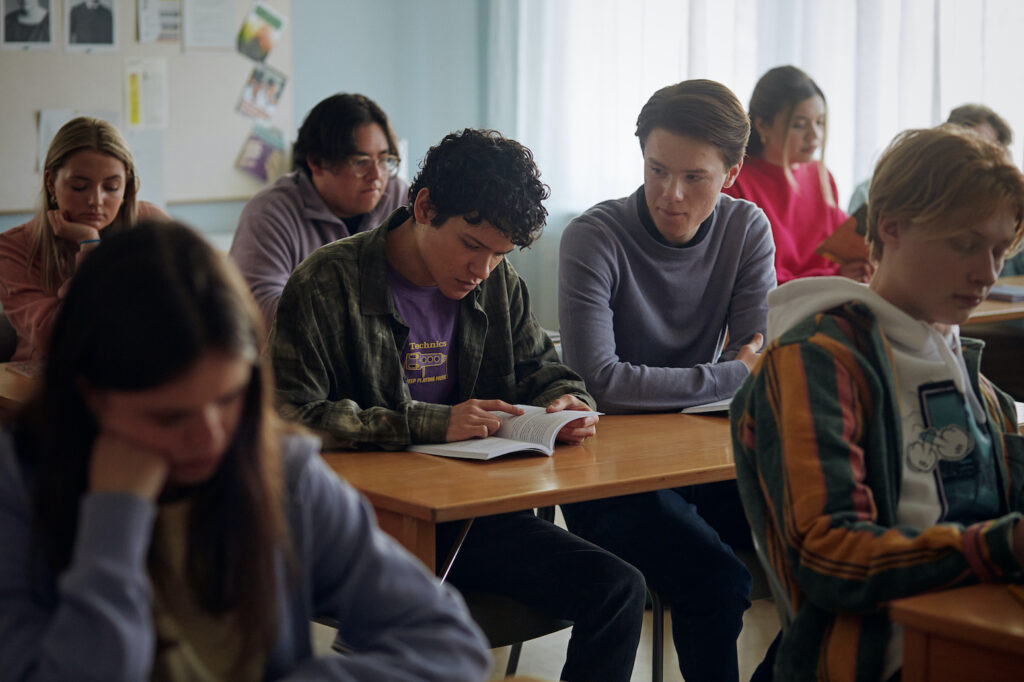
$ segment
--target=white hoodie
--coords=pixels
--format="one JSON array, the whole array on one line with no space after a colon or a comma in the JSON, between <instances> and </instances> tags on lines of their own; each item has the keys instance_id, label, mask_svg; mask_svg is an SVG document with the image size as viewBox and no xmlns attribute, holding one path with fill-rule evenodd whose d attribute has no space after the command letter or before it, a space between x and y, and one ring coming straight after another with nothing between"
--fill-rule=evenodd
<instances>
[{"instance_id":1,"label":"white hoodie","mask_svg":"<svg viewBox=\"0 0 1024 682\"><path fill-rule=\"evenodd\" d=\"M864 285L842 277L817 277L791 281L768 293L768 342L815 314L852 301L860 301L872 311L891 350L893 378L903 437L902 479L897 514L898 524L923 529L948 520L966 524L1000 515L1000 497L990 438L985 427L987 416L971 386L960 346L959 328L954 325L945 336L929 324L912 317ZM902 658L902 629L895 627L886 652L885 680L899 669Z\"/></svg>"},{"instance_id":2,"label":"white hoodie","mask_svg":"<svg viewBox=\"0 0 1024 682\"><path fill-rule=\"evenodd\" d=\"M767 331L769 343L795 325L813 315L850 301L861 301L872 311L890 348L904 444L903 472L898 514L899 523L923 529L949 519L951 512L955 521L968 523L981 518L992 518L999 514L999 489L978 490L971 500L964 498L964 490L952 491L949 486L963 486L976 468L976 464L939 474L939 461L964 462L977 445L982 449L978 454L991 465L984 480L995 485L995 467L991 460L991 447L985 427L987 416L971 386L962 354L958 327L953 326L945 336L928 323L915 319L877 294L867 286L842 277L817 277L792 281L769 293L767 298L769 305ZM949 499L955 491L957 500ZM969 411L964 410L965 398Z\"/></svg>"}]
</instances>

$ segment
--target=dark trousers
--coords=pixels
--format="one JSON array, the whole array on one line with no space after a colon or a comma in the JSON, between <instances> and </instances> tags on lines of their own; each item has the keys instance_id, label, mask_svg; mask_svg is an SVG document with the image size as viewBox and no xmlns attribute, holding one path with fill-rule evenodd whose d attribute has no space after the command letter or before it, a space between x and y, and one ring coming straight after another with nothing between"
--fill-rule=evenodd
<instances>
[{"instance_id":1,"label":"dark trousers","mask_svg":"<svg viewBox=\"0 0 1024 682\"><path fill-rule=\"evenodd\" d=\"M565 664L560 679L573 682L628 681L631 675L641 630L646 591L643 577L635 568L609 553L528 512L524 511L475 519L449 574L448 581L459 589L474 589L505 595L552 616L574 621ZM437 531L438 557L446 556L462 524L458 522L439 525Z\"/></svg>"},{"instance_id":2,"label":"dark trousers","mask_svg":"<svg viewBox=\"0 0 1024 682\"><path fill-rule=\"evenodd\" d=\"M726 482L639 494L561 506L568 526L572 532L606 549L640 569L649 584L671 608L673 638L683 676L688 682L719 680L732 682L738 679L736 640L742 627L742 614L750 605L747 598L751 587L751 578L746 568L709 522L713 518L723 537L751 547L750 533L741 508L735 482Z\"/></svg>"}]
</instances>

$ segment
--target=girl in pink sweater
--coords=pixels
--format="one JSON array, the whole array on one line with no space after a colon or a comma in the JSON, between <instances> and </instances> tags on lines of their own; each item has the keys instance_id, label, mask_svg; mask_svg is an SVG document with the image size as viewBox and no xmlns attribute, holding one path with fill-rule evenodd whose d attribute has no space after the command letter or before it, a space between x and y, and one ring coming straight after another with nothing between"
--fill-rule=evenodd
<instances>
[{"instance_id":1,"label":"girl in pink sweater","mask_svg":"<svg viewBox=\"0 0 1024 682\"><path fill-rule=\"evenodd\" d=\"M800 277L840 274L859 281L867 281L871 273L871 264L866 260L850 261L839 267L815 252L816 247L848 217L837 205L835 183L823 162L827 123L827 107L823 92L807 74L792 66L775 67L764 74L755 87L749 106L751 133L742 170L732 186L723 190L727 195L751 201L764 210L771 224L776 249L775 266L779 284Z\"/></svg>"},{"instance_id":2,"label":"girl in pink sweater","mask_svg":"<svg viewBox=\"0 0 1024 682\"><path fill-rule=\"evenodd\" d=\"M132 227L138 218L167 217L162 210L151 204L137 202L138 182L131 153L121 134L108 122L88 117L78 117L65 124L56 134L46 155L40 206L33 219L0 235L0 304L18 335L18 346L12 359L16 361L41 361L46 355L51 325L76 268L104 236Z\"/></svg>"}]
</instances>

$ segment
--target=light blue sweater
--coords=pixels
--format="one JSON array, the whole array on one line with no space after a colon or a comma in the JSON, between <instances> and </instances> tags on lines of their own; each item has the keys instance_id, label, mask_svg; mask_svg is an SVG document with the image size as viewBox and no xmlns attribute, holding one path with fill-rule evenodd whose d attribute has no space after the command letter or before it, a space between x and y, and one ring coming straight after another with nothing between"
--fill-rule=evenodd
<instances>
[{"instance_id":1,"label":"light blue sweater","mask_svg":"<svg viewBox=\"0 0 1024 682\"><path fill-rule=\"evenodd\" d=\"M562 235L559 266L559 322L565 363L581 374L602 411L613 413L672 410L730 397L748 374L745 364L735 359L740 347L766 328L766 293L775 286L774 249L769 223L762 210L749 202L722 195L712 216L690 244L678 248L658 241L646 230L639 215L640 189L627 198L600 203L572 221ZM722 343L728 327L728 345Z\"/></svg>"},{"instance_id":2,"label":"light blue sweater","mask_svg":"<svg viewBox=\"0 0 1024 682\"><path fill-rule=\"evenodd\" d=\"M283 567L279 574L277 596L282 617L276 644L268 657L265 680L483 680L490 664L486 641L472 622L458 596L446 589L377 526L366 503L322 463L316 439L293 436L283 442L287 498L287 519L296 560L295 581L287 584ZM23 680L93 680L138 682L149 678L155 643L146 555L157 509L154 504L127 494L88 493L82 498L78 532L70 566L55 581L33 548L32 488L16 456L9 433L1 433L0 444L0 678ZM309 621L316 614L338 619L340 636L353 650L350 655L312 658Z\"/></svg>"}]
</instances>

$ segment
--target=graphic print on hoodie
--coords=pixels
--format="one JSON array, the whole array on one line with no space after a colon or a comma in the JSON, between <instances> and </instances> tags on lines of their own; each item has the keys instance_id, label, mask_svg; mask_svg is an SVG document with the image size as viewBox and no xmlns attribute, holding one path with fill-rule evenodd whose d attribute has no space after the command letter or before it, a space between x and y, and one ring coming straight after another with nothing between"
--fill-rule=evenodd
<instances>
[{"instance_id":1,"label":"graphic print on hoodie","mask_svg":"<svg viewBox=\"0 0 1024 682\"><path fill-rule=\"evenodd\" d=\"M905 452L905 466L916 472L933 473L941 509L939 521L953 521L966 525L998 515L1000 502L995 464L992 460L992 442L986 429L971 416L971 411L953 380L923 384L918 387L919 404L923 427L907 445Z\"/></svg>"}]
</instances>

